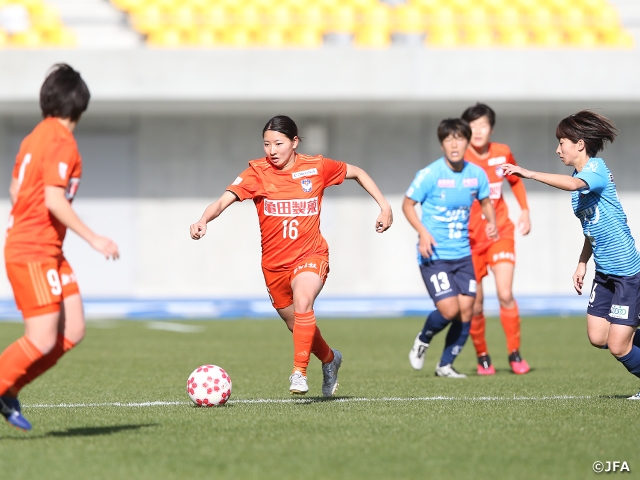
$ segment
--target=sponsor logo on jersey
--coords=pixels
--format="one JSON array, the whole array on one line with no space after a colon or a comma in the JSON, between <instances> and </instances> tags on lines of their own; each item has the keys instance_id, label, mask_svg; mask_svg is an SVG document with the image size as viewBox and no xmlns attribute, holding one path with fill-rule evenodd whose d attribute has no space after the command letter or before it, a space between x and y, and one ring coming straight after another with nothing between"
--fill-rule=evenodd
<instances>
[{"instance_id":1,"label":"sponsor logo on jersey","mask_svg":"<svg viewBox=\"0 0 640 480\"><path fill-rule=\"evenodd\" d=\"M292 178L295 179L301 178L303 177L317 175L318 173L317 168L313 168L311 169L310 169L298 172L292 173Z\"/></svg>"},{"instance_id":2,"label":"sponsor logo on jersey","mask_svg":"<svg viewBox=\"0 0 640 480\"><path fill-rule=\"evenodd\" d=\"M413 186L410 186L406 193L406 196L409 197L413 194L415 190Z\"/></svg>"},{"instance_id":3,"label":"sponsor logo on jersey","mask_svg":"<svg viewBox=\"0 0 640 480\"><path fill-rule=\"evenodd\" d=\"M63 180L66 179L67 172L68 170L68 166L67 164L63 162L59 162L58 167L58 172L60 176Z\"/></svg>"},{"instance_id":4,"label":"sponsor logo on jersey","mask_svg":"<svg viewBox=\"0 0 640 480\"><path fill-rule=\"evenodd\" d=\"M492 258L494 263L503 260L508 260L515 263L515 255L513 252L505 251L501 251L501 252L493 254Z\"/></svg>"},{"instance_id":5,"label":"sponsor logo on jersey","mask_svg":"<svg viewBox=\"0 0 640 480\"><path fill-rule=\"evenodd\" d=\"M463 187L477 187L478 185L478 179L476 178L464 178L463 181Z\"/></svg>"},{"instance_id":6,"label":"sponsor logo on jersey","mask_svg":"<svg viewBox=\"0 0 640 480\"><path fill-rule=\"evenodd\" d=\"M70 179L65 192L65 196L67 200L72 200L77 192L79 186L80 180L80 178L74 177L72 178L70 178Z\"/></svg>"},{"instance_id":7,"label":"sponsor logo on jersey","mask_svg":"<svg viewBox=\"0 0 640 480\"><path fill-rule=\"evenodd\" d=\"M488 166L492 166L499 165L506 163L506 158L505 156L502 156L498 157L492 158L488 160Z\"/></svg>"},{"instance_id":8,"label":"sponsor logo on jersey","mask_svg":"<svg viewBox=\"0 0 640 480\"><path fill-rule=\"evenodd\" d=\"M496 176L500 177L498 178L502 178L504 177L504 173L503 169L499 166L497 168L496 166L495 172Z\"/></svg>"},{"instance_id":9,"label":"sponsor logo on jersey","mask_svg":"<svg viewBox=\"0 0 640 480\"><path fill-rule=\"evenodd\" d=\"M577 212L576 216L584 223L594 224L598 223L600 215L599 209L597 205L594 207L590 207L583 210Z\"/></svg>"},{"instance_id":10,"label":"sponsor logo on jersey","mask_svg":"<svg viewBox=\"0 0 640 480\"><path fill-rule=\"evenodd\" d=\"M438 179L437 186L437 187L442 188L455 188L455 179Z\"/></svg>"},{"instance_id":11,"label":"sponsor logo on jersey","mask_svg":"<svg viewBox=\"0 0 640 480\"><path fill-rule=\"evenodd\" d=\"M469 283L469 292L472 293L476 293L477 289L477 284L476 280L470 280Z\"/></svg>"},{"instance_id":12,"label":"sponsor logo on jersey","mask_svg":"<svg viewBox=\"0 0 640 480\"><path fill-rule=\"evenodd\" d=\"M311 192L312 188L312 181L309 179L304 179L302 180L301 181L301 185L304 192L307 193Z\"/></svg>"},{"instance_id":13,"label":"sponsor logo on jersey","mask_svg":"<svg viewBox=\"0 0 640 480\"><path fill-rule=\"evenodd\" d=\"M233 185L237 185L241 183L243 179L242 177L238 176L234 181L232 184Z\"/></svg>"},{"instance_id":14,"label":"sponsor logo on jersey","mask_svg":"<svg viewBox=\"0 0 640 480\"><path fill-rule=\"evenodd\" d=\"M494 182L496 183L491 183L489 184L490 192L489 196L491 200L496 200L502 197L502 182Z\"/></svg>"},{"instance_id":15,"label":"sponsor logo on jersey","mask_svg":"<svg viewBox=\"0 0 640 480\"><path fill-rule=\"evenodd\" d=\"M465 221L468 217L468 207L463 207L452 210L447 210L446 207L435 206L439 213L443 213L443 215L433 215L432 218L437 221L450 223L461 220Z\"/></svg>"},{"instance_id":16,"label":"sponsor logo on jersey","mask_svg":"<svg viewBox=\"0 0 640 480\"><path fill-rule=\"evenodd\" d=\"M585 171L589 171L596 172L596 171L598 167L598 162L594 161L590 161L583 169Z\"/></svg>"},{"instance_id":17,"label":"sponsor logo on jersey","mask_svg":"<svg viewBox=\"0 0 640 480\"><path fill-rule=\"evenodd\" d=\"M620 319L628 319L629 310L629 306L619 305L612 304L611 307L609 315L610 317Z\"/></svg>"},{"instance_id":18,"label":"sponsor logo on jersey","mask_svg":"<svg viewBox=\"0 0 640 480\"><path fill-rule=\"evenodd\" d=\"M318 201L317 197L307 199L277 200L265 199L263 209L265 215L270 216L285 216L289 217L294 216L307 216L318 215Z\"/></svg>"},{"instance_id":19,"label":"sponsor logo on jersey","mask_svg":"<svg viewBox=\"0 0 640 480\"><path fill-rule=\"evenodd\" d=\"M306 268L317 270L318 268L316 263L309 262L307 263L301 264L297 266L294 270L293 275L295 275L300 271Z\"/></svg>"}]
</instances>

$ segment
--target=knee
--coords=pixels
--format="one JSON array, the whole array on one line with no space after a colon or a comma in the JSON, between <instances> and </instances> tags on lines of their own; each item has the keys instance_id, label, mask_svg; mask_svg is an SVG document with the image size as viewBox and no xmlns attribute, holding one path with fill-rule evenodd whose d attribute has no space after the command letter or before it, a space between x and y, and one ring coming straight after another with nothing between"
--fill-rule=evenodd
<instances>
[{"instance_id":1,"label":"knee","mask_svg":"<svg viewBox=\"0 0 640 480\"><path fill-rule=\"evenodd\" d=\"M628 354L631 350L631 345L624 343L615 343L613 344L609 344L608 347L611 353L614 357L619 358L624 356Z\"/></svg>"},{"instance_id":2,"label":"knee","mask_svg":"<svg viewBox=\"0 0 640 480\"><path fill-rule=\"evenodd\" d=\"M307 313L313 310L313 299L305 297L294 299L294 311L297 313Z\"/></svg>"},{"instance_id":3,"label":"knee","mask_svg":"<svg viewBox=\"0 0 640 480\"><path fill-rule=\"evenodd\" d=\"M460 310L455 308L446 308L440 311L440 312L443 317L448 321L460 320Z\"/></svg>"},{"instance_id":4,"label":"knee","mask_svg":"<svg viewBox=\"0 0 640 480\"><path fill-rule=\"evenodd\" d=\"M501 307L507 309L511 309L515 307L515 303L513 295L511 291L510 290L508 291L502 292L498 292L498 299Z\"/></svg>"}]
</instances>

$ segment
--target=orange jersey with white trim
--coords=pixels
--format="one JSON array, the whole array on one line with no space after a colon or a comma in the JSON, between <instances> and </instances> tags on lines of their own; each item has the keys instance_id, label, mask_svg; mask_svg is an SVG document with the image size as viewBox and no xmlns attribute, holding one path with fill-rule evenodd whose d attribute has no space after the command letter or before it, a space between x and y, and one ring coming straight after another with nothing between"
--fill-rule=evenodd
<instances>
[{"instance_id":1,"label":"orange jersey with white trim","mask_svg":"<svg viewBox=\"0 0 640 480\"><path fill-rule=\"evenodd\" d=\"M8 226L5 247L5 262L29 262L62 255L62 244L66 234L66 227L51 214L45 204L45 186L55 186L65 188L67 200L71 201L77 190L82 172L82 163L75 139L72 133L54 118L49 117L40 122L35 128L22 142L13 171L13 179L18 182L19 188L15 203L12 208Z\"/></svg>"},{"instance_id":2,"label":"orange jersey with white trim","mask_svg":"<svg viewBox=\"0 0 640 480\"><path fill-rule=\"evenodd\" d=\"M292 269L300 261L309 256L328 256L328 246L320 231L320 214L324 189L330 186L342 183L346 175L347 164L319 156L296 154L294 167L286 171L280 171L273 167L267 158L252 160L246 170L226 189L235 194L239 200L253 199L259 219L262 242L262 267L272 271L280 271Z\"/></svg>"},{"instance_id":3,"label":"orange jersey with white trim","mask_svg":"<svg viewBox=\"0 0 640 480\"><path fill-rule=\"evenodd\" d=\"M490 198L496 214L496 224L500 238L514 238L514 226L509 217L508 208L502 194L504 175L500 166L508 163L517 165L516 161L507 145L492 142L489 146L487 158L480 159L472 148L468 148L464 159L483 168L489 180L490 192ZM487 222L482 212L480 202L475 201L472 206L470 216L469 228L470 244L472 249L490 244L494 241L487 237L485 229ZM524 184L520 178L513 175L506 177L522 209L528 209Z\"/></svg>"}]
</instances>

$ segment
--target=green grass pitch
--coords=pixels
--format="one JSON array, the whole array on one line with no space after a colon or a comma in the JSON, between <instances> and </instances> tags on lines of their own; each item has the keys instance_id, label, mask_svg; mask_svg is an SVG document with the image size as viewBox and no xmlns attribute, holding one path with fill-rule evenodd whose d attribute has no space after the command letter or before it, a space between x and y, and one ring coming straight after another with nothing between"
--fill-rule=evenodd
<instances>
[{"instance_id":1,"label":"green grass pitch","mask_svg":"<svg viewBox=\"0 0 640 480\"><path fill-rule=\"evenodd\" d=\"M634 474L640 474L637 438L640 403L626 400L640 385L609 353L588 346L583 318L524 318L522 353L533 368L527 376L517 376L509 372L503 335L498 319L489 319L487 334L497 374L488 378L476 377L473 347L470 340L455 365L470 378L461 380L435 378L433 373L445 335L438 336L428 352L424 371L416 372L408 364L407 353L423 319L319 320L325 339L344 354L337 400L322 401L320 363L313 358L309 372L310 391L303 402L243 403L238 400L290 400L288 385L292 353L290 335L282 322L253 320L179 322L202 330L190 333L149 329L149 322L90 322L85 341L53 369L22 391L23 411L35 428L26 434L0 423L0 462L3 479L177 479L200 478L258 479L471 478L566 479L591 478L594 461L626 461ZM223 408L200 408L190 405L184 388L188 374L202 363L215 363L228 370L233 382L232 402ZM0 349L22 333L22 324L0 324ZM83 404L156 402L181 402L180 404L147 406L77 406Z\"/></svg>"}]
</instances>

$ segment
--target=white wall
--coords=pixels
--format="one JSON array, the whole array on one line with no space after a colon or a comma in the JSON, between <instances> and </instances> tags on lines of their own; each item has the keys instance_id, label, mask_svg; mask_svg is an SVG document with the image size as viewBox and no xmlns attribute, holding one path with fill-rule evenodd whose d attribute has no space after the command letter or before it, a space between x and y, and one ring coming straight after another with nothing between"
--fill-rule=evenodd
<instances>
[{"instance_id":1,"label":"white wall","mask_svg":"<svg viewBox=\"0 0 640 480\"><path fill-rule=\"evenodd\" d=\"M121 246L122 260L108 263L71 232L65 244L66 255L77 273L83 293L91 297L145 297L168 298L193 297L263 297L265 293L260 266L260 239L255 209L251 202L235 204L210 226L207 236L198 242L189 239L188 226L198 219L211 198L159 200L106 200L78 199L75 205L82 218L98 232L112 237ZM389 197L396 215L393 227L385 234L375 234L373 226L378 211L374 201L367 198L326 198L322 213L322 230L330 246L331 271L324 293L333 296L410 296L426 294L415 260L415 234L401 212L401 195ZM515 291L518 295L536 294L557 295L573 293L571 279L583 241L579 222L572 214L569 194L550 192L546 193L533 192L529 195L533 228L530 236L517 238L517 263ZM633 233L640 234L640 194L623 192L621 196ZM10 286L3 274L0 281L0 298L11 297ZM8 202L2 202L0 215L8 216ZM484 284L489 294L495 290L491 281ZM511 207L512 216L517 217L518 207ZM590 285L593 265L586 285Z\"/></svg>"}]
</instances>

